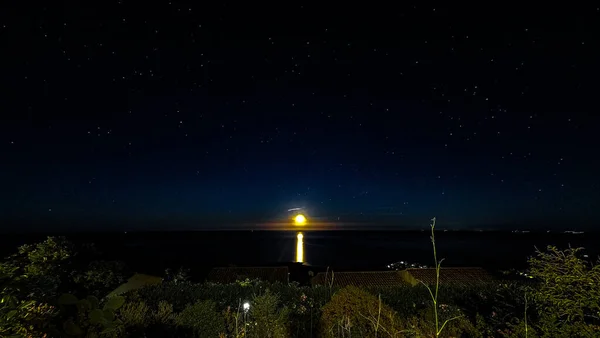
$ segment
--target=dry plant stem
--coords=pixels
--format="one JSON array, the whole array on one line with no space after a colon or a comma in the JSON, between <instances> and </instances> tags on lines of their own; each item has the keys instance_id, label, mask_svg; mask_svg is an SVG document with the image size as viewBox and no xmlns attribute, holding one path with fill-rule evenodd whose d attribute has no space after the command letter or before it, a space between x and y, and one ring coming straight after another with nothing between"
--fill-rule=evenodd
<instances>
[{"instance_id":1,"label":"dry plant stem","mask_svg":"<svg viewBox=\"0 0 600 338\"><path fill-rule=\"evenodd\" d=\"M329 288L329 295L331 298L332 294L332 290L334 282L334 273L332 269L331 272L331 280L328 279L329 271L329 267L327 267L327 269L325 277L325 281L327 284Z\"/></svg>"},{"instance_id":2,"label":"dry plant stem","mask_svg":"<svg viewBox=\"0 0 600 338\"><path fill-rule=\"evenodd\" d=\"M382 306L381 299L381 295L379 295L378 310L377 322L375 327L376 337L378 331L380 319L381 313L381 304Z\"/></svg>"},{"instance_id":3,"label":"dry plant stem","mask_svg":"<svg viewBox=\"0 0 600 338\"><path fill-rule=\"evenodd\" d=\"M436 218L434 217L431 224L431 240L433 248L434 261L436 270L436 277L435 294L429 286L422 281L418 281L422 284L427 288L432 299L434 307L434 313L435 325L436 337L439 337L446 324L451 321L462 317L462 315L458 316L445 320L441 327L439 326L438 305L439 281L440 272L441 266L443 259L438 262L437 255L435 240L435 233L434 231L436 222Z\"/></svg>"},{"instance_id":4,"label":"dry plant stem","mask_svg":"<svg viewBox=\"0 0 600 338\"><path fill-rule=\"evenodd\" d=\"M525 332L525 337L527 338L528 336L528 332L527 315L527 309L528 305L527 300L527 295L525 292L525 305L524 314Z\"/></svg>"},{"instance_id":5,"label":"dry plant stem","mask_svg":"<svg viewBox=\"0 0 600 338\"><path fill-rule=\"evenodd\" d=\"M240 298L239 302L236 315L235 316L235 333L237 337L239 334L238 325L239 315L239 311L241 304L241 300Z\"/></svg>"}]
</instances>

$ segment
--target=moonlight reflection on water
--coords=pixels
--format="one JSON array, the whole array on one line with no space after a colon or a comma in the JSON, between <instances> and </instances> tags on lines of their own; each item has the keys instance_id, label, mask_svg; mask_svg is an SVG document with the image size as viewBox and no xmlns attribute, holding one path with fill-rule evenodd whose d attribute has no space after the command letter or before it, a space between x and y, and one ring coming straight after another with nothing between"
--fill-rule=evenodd
<instances>
[{"instance_id":1,"label":"moonlight reflection on water","mask_svg":"<svg viewBox=\"0 0 600 338\"><path fill-rule=\"evenodd\" d=\"M304 261L304 254L303 245L304 247L303 239L304 235L300 232L298 232L297 236L296 255L296 262L303 263Z\"/></svg>"}]
</instances>

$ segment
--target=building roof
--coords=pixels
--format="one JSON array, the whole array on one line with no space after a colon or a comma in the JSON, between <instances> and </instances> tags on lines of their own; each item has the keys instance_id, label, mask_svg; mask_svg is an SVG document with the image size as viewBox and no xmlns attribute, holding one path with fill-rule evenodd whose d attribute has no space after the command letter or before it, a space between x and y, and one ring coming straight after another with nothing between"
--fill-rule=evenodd
<instances>
[{"instance_id":1,"label":"building roof","mask_svg":"<svg viewBox=\"0 0 600 338\"><path fill-rule=\"evenodd\" d=\"M367 287L389 287L402 285L406 283L397 271L374 271L352 272L320 272L311 280L312 286L321 285L329 286L333 282L333 287L344 287L348 286Z\"/></svg>"},{"instance_id":2,"label":"building roof","mask_svg":"<svg viewBox=\"0 0 600 338\"><path fill-rule=\"evenodd\" d=\"M476 267L459 267L455 268L440 268L440 284L448 284L470 286L488 282L493 280L492 276L484 269ZM436 283L436 268L430 268L420 269L416 268L411 268L399 272L403 279L407 282L412 285L420 284L422 282L429 285Z\"/></svg>"},{"instance_id":3,"label":"building roof","mask_svg":"<svg viewBox=\"0 0 600 338\"><path fill-rule=\"evenodd\" d=\"M209 273L207 278L208 282L227 284L246 279L259 279L263 281L289 283L289 269L285 266L281 266L279 267L221 267L213 268Z\"/></svg>"},{"instance_id":4,"label":"building roof","mask_svg":"<svg viewBox=\"0 0 600 338\"><path fill-rule=\"evenodd\" d=\"M111 297L115 296L134 290L139 289L145 286L150 285L157 284L162 282L162 278L154 276L142 274L135 274L129 278L127 282L121 285L111 292L107 297Z\"/></svg>"},{"instance_id":5,"label":"building roof","mask_svg":"<svg viewBox=\"0 0 600 338\"><path fill-rule=\"evenodd\" d=\"M391 287L405 285L418 285L421 281L428 285L436 283L436 270L433 268L412 268L400 271L374 271L352 272L320 272L310 281L313 286L321 285L339 287L353 286L362 287ZM440 273L440 284L462 285L466 286L475 285L491 281L494 278L482 268L472 267L464 268L441 268Z\"/></svg>"}]
</instances>

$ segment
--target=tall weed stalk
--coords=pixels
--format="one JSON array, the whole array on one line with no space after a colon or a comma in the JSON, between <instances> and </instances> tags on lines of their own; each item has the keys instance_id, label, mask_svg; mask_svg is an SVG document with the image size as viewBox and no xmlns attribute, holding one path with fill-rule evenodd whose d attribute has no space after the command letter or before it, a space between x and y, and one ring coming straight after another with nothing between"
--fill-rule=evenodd
<instances>
[{"instance_id":1,"label":"tall weed stalk","mask_svg":"<svg viewBox=\"0 0 600 338\"><path fill-rule=\"evenodd\" d=\"M441 264L444 259L438 261L437 254L436 244L435 239L435 234L436 216L431 221L431 240L433 248L433 253L436 272L436 276L435 291L433 291L429 285L420 280L419 282L425 286L429 292L432 300L434 309L435 331L435 336L438 337L440 336L445 326L451 321L462 317L462 315L456 316L446 320L440 325L438 310L438 298L440 279L440 274Z\"/></svg>"}]
</instances>

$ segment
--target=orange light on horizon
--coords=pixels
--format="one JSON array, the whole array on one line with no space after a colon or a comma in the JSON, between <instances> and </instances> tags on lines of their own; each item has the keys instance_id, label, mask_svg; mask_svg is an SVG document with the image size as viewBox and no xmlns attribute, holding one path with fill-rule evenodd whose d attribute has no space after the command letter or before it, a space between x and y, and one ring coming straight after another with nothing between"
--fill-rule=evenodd
<instances>
[{"instance_id":1,"label":"orange light on horizon","mask_svg":"<svg viewBox=\"0 0 600 338\"><path fill-rule=\"evenodd\" d=\"M297 235L297 239L296 258L296 262L301 263L305 262L304 261L303 244L303 235L300 231Z\"/></svg>"},{"instance_id":2,"label":"orange light on horizon","mask_svg":"<svg viewBox=\"0 0 600 338\"><path fill-rule=\"evenodd\" d=\"M306 224L306 217L304 215L300 214L298 214L294 219L295 224L298 225L302 225Z\"/></svg>"}]
</instances>

